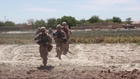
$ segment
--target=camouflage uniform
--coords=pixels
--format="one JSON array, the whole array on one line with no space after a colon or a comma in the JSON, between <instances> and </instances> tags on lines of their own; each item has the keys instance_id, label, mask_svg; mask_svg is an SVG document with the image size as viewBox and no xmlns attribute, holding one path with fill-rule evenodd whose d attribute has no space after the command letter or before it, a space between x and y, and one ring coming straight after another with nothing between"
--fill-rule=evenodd
<instances>
[{"instance_id":1,"label":"camouflage uniform","mask_svg":"<svg viewBox=\"0 0 140 79\"><path fill-rule=\"evenodd\" d=\"M46 33L46 29L45 32L45 33L40 32L38 35L36 35L35 39L40 46L39 49L40 55L43 60L44 67L45 66L46 66L48 58L47 59L48 54L49 50L48 52L48 48L52 43L52 38ZM44 29L44 28L43 27L43 29Z\"/></svg>"},{"instance_id":2,"label":"camouflage uniform","mask_svg":"<svg viewBox=\"0 0 140 79\"><path fill-rule=\"evenodd\" d=\"M67 39L67 40L64 53L62 54L66 55L67 53L68 51L69 53L69 39L71 34L72 34L70 29L69 29L67 24L65 23L67 22L63 22L62 25L62 30L66 33Z\"/></svg>"},{"instance_id":3,"label":"camouflage uniform","mask_svg":"<svg viewBox=\"0 0 140 79\"><path fill-rule=\"evenodd\" d=\"M66 44L66 38L67 40L65 32L64 33L61 29L61 25L57 25L57 31L53 33L53 35L56 45L56 51L57 53L56 58L57 56L60 60L61 59L61 55L62 55L65 49L64 47ZM59 32L58 30L59 28Z\"/></svg>"}]
</instances>

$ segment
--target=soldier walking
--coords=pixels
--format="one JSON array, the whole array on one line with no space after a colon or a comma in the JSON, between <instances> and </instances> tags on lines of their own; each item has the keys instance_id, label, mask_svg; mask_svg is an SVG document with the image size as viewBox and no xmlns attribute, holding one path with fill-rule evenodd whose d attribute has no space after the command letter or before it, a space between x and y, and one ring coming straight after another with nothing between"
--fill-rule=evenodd
<instances>
[{"instance_id":1,"label":"soldier walking","mask_svg":"<svg viewBox=\"0 0 140 79\"><path fill-rule=\"evenodd\" d=\"M51 46L52 42L52 38L49 36L50 35L46 33L46 28L45 27L41 27L40 29L40 33L36 35L35 40L37 44L38 42L39 46L39 51L40 55L43 60L44 67L45 66L46 66L48 58L47 59L48 53L49 52L50 52L52 48L52 44Z\"/></svg>"},{"instance_id":2,"label":"soldier walking","mask_svg":"<svg viewBox=\"0 0 140 79\"><path fill-rule=\"evenodd\" d=\"M57 56L60 60L61 58L61 56L64 52L67 39L65 32L62 31L61 26L59 23L56 28L57 28L56 32L53 33L53 37L55 41L56 45L56 54L57 52L56 58Z\"/></svg>"},{"instance_id":3,"label":"soldier walking","mask_svg":"<svg viewBox=\"0 0 140 79\"><path fill-rule=\"evenodd\" d=\"M70 36L72 33L70 29L69 28L69 27L66 22L63 22L62 25L62 29L66 34L67 40L64 53L62 54L66 55L68 51L69 52L70 52L69 49L69 40Z\"/></svg>"}]
</instances>

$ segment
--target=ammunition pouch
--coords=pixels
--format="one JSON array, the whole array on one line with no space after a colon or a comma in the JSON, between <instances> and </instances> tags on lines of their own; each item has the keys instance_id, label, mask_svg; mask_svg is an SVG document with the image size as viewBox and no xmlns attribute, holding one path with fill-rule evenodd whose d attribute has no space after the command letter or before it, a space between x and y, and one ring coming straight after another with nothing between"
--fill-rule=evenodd
<instances>
[{"instance_id":1,"label":"ammunition pouch","mask_svg":"<svg viewBox=\"0 0 140 79\"><path fill-rule=\"evenodd\" d=\"M52 50L53 46L52 45L48 45L48 52L50 52Z\"/></svg>"}]
</instances>

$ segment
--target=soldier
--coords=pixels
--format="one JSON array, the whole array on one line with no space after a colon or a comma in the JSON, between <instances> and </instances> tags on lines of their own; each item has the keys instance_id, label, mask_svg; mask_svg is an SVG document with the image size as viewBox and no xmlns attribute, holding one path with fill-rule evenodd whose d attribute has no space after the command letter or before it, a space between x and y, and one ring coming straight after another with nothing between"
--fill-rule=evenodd
<instances>
[{"instance_id":1,"label":"soldier","mask_svg":"<svg viewBox=\"0 0 140 79\"><path fill-rule=\"evenodd\" d=\"M69 52L70 52L69 49L69 40L70 36L72 33L70 29L69 28L69 27L66 22L63 22L62 25L62 30L66 33L67 39L67 40L64 53L62 54L66 55L68 51Z\"/></svg>"},{"instance_id":2,"label":"soldier","mask_svg":"<svg viewBox=\"0 0 140 79\"><path fill-rule=\"evenodd\" d=\"M40 29L40 33L36 35L35 39L36 43L38 43L40 45L39 49L40 55L43 60L44 67L45 66L46 66L48 58L47 59L48 53L49 52L50 52L52 48L52 44L51 46L52 42L52 38L49 36L50 35L46 33L46 28L45 27L41 27Z\"/></svg>"},{"instance_id":3,"label":"soldier","mask_svg":"<svg viewBox=\"0 0 140 79\"><path fill-rule=\"evenodd\" d=\"M38 27L36 34L36 35L40 33L40 27Z\"/></svg>"},{"instance_id":4,"label":"soldier","mask_svg":"<svg viewBox=\"0 0 140 79\"><path fill-rule=\"evenodd\" d=\"M56 45L56 54L57 52L56 58L57 56L60 60L61 59L61 55L62 55L65 49L64 48L65 45L67 40L65 32L62 31L61 26L59 23L56 28L57 28L56 32L53 33L53 37L55 41Z\"/></svg>"}]
</instances>

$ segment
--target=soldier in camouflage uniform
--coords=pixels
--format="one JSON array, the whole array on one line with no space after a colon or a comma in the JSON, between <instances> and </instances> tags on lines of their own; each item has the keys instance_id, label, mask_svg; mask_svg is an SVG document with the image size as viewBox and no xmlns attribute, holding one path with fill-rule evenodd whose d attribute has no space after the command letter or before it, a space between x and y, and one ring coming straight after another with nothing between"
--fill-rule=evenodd
<instances>
[{"instance_id":1,"label":"soldier in camouflage uniform","mask_svg":"<svg viewBox=\"0 0 140 79\"><path fill-rule=\"evenodd\" d=\"M65 49L64 48L64 47L66 44L67 39L66 36L65 32L62 31L61 26L59 23L56 28L57 28L56 32L53 33L53 37L55 41L56 45L56 51L57 53L56 58L57 56L60 60L61 59L61 55L62 55Z\"/></svg>"},{"instance_id":2,"label":"soldier in camouflage uniform","mask_svg":"<svg viewBox=\"0 0 140 79\"><path fill-rule=\"evenodd\" d=\"M62 54L66 55L68 51L69 52L70 52L69 49L69 40L70 36L72 33L70 29L69 28L69 27L66 22L63 22L62 25L62 30L66 33L67 39L67 40L64 53Z\"/></svg>"},{"instance_id":3,"label":"soldier in camouflage uniform","mask_svg":"<svg viewBox=\"0 0 140 79\"><path fill-rule=\"evenodd\" d=\"M40 29L40 33L36 35L35 39L36 43L38 43L40 45L39 49L40 55L43 60L44 67L45 66L46 66L48 58L47 58L49 50L50 51L49 47L53 45L51 45L52 43L52 39L46 32L46 28L45 27L41 27Z\"/></svg>"}]
</instances>

